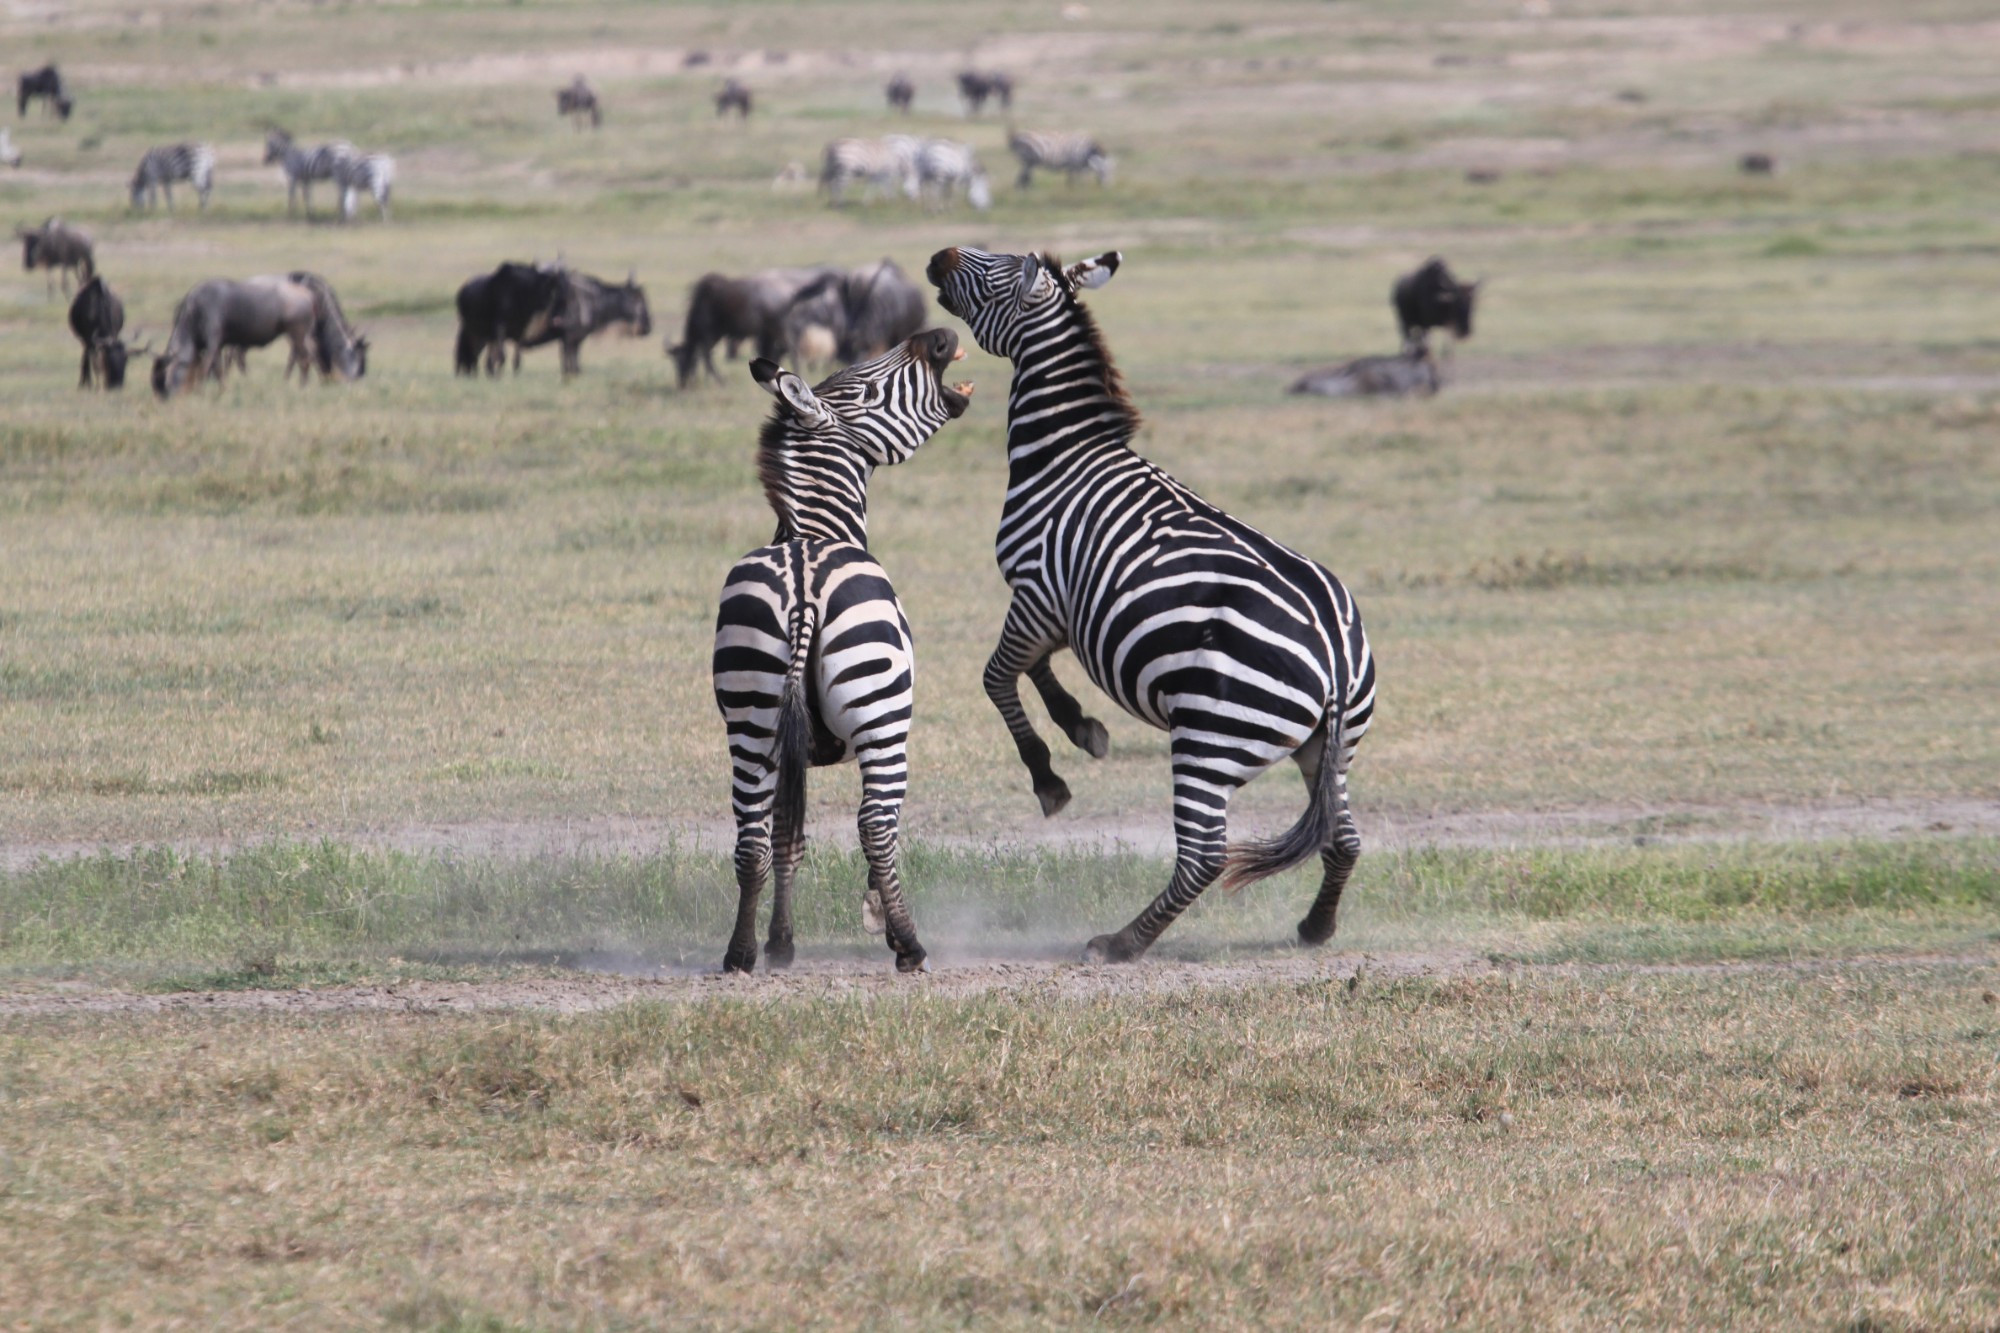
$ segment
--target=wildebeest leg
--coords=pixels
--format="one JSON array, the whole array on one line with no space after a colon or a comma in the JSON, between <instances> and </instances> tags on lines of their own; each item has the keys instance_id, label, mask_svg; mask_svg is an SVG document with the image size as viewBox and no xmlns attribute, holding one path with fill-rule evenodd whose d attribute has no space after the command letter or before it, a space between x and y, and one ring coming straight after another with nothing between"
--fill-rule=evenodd
<instances>
[{"instance_id":1,"label":"wildebeest leg","mask_svg":"<svg viewBox=\"0 0 2000 1333\"><path fill-rule=\"evenodd\" d=\"M521 343L517 341L514 344L512 370L515 377L520 373L523 347Z\"/></svg>"},{"instance_id":2,"label":"wildebeest leg","mask_svg":"<svg viewBox=\"0 0 2000 1333\"><path fill-rule=\"evenodd\" d=\"M1142 956L1164 930L1216 879L1224 864L1228 802L1236 784L1216 771L1208 742L1199 730L1173 729L1170 733L1174 789L1174 811L1177 848L1176 865L1169 886L1119 932L1092 938L1083 955L1088 962L1126 962Z\"/></svg>"},{"instance_id":3,"label":"wildebeest leg","mask_svg":"<svg viewBox=\"0 0 2000 1333\"><path fill-rule=\"evenodd\" d=\"M1101 722L1085 715L1078 700L1066 690L1054 673L1050 653L1029 668L1027 674L1039 693L1052 720L1076 746L1095 758L1104 758L1108 752L1108 732Z\"/></svg>"},{"instance_id":4,"label":"wildebeest leg","mask_svg":"<svg viewBox=\"0 0 2000 1333\"><path fill-rule=\"evenodd\" d=\"M92 374L93 348L86 346L83 353L80 369L79 389L89 389L92 384Z\"/></svg>"},{"instance_id":5,"label":"wildebeest leg","mask_svg":"<svg viewBox=\"0 0 2000 1333\"><path fill-rule=\"evenodd\" d=\"M717 383L723 383L724 379L716 367L713 356L715 345L712 341L704 345L702 349L702 360L711 379Z\"/></svg>"},{"instance_id":6,"label":"wildebeest leg","mask_svg":"<svg viewBox=\"0 0 2000 1333\"><path fill-rule=\"evenodd\" d=\"M1049 641L1042 627L1050 620L1024 604L1022 591L1016 591L1004 623L1000 641L983 672L983 686L1015 741L1020 758L1030 772L1033 789L1045 816L1051 816L1067 805L1072 796L1068 786L1052 769L1048 745L1038 736L1019 699L1019 677L1063 645Z\"/></svg>"}]
</instances>

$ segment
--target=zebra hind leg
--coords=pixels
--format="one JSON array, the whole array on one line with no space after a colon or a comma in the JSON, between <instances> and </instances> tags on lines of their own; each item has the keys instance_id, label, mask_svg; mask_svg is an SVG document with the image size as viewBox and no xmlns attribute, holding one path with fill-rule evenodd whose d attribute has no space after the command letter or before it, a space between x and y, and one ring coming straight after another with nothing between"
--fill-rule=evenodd
<instances>
[{"instance_id":1,"label":"zebra hind leg","mask_svg":"<svg viewBox=\"0 0 2000 1333\"><path fill-rule=\"evenodd\" d=\"M1046 656L1028 670L1029 677L1036 687L1051 718L1075 746L1094 758L1103 759L1108 753L1108 732L1101 722L1085 714L1078 700L1064 688L1053 671L1050 658Z\"/></svg>"},{"instance_id":2,"label":"zebra hind leg","mask_svg":"<svg viewBox=\"0 0 2000 1333\"><path fill-rule=\"evenodd\" d=\"M910 911L902 893L898 867L900 810L906 769L900 752L893 756L894 770L863 771L864 795L858 819L860 843L869 866L869 896L864 902L864 918L872 905L877 905L888 944L895 955L898 972L927 970L926 951L919 941ZM893 786L893 794L881 790Z\"/></svg>"},{"instance_id":3,"label":"zebra hind leg","mask_svg":"<svg viewBox=\"0 0 2000 1333\"><path fill-rule=\"evenodd\" d=\"M757 905L773 861L768 811L769 795L767 791L764 795L765 809L755 813L740 813L735 863L739 891L738 913L723 962L723 971L748 973L754 969L757 957L756 926Z\"/></svg>"},{"instance_id":4,"label":"zebra hind leg","mask_svg":"<svg viewBox=\"0 0 2000 1333\"><path fill-rule=\"evenodd\" d=\"M1135 961L1149 949L1163 931L1187 909L1221 873L1225 857L1227 806L1234 781L1210 769L1204 756L1183 751L1181 737L1174 737L1174 803L1177 849L1175 870L1167 888L1118 933L1094 937L1087 945L1082 959L1088 963Z\"/></svg>"},{"instance_id":5,"label":"zebra hind leg","mask_svg":"<svg viewBox=\"0 0 2000 1333\"><path fill-rule=\"evenodd\" d=\"M1319 946L1332 938L1336 930L1338 905L1361 851L1361 840L1349 806L1346 769L1353 753L1352 746L1341 745L1339 753L1328 756L1324 730L1295 755L1309 787L1318 781L1320 764L1336 762L1337 809L1331 839L1321 852L1323 871L1322 884L1309 911L1296 925L1300 941L1307 946Z\"/></svg>"},{"instance_id":6,"label":"zebra hind leg","mask_svg":"<svg viewBox=\"0 0 2000 1333\"><path fill-rule=\"evenodd\" d=\"M770 853L773 887L772 906L765 949L766 968L780 971L790 967L795 955L792 909L792 892L805 847L801 830L786 846L773 846ZM755 955L753 946L748 963L754 965Z\"/></svg>"}]
</instances>

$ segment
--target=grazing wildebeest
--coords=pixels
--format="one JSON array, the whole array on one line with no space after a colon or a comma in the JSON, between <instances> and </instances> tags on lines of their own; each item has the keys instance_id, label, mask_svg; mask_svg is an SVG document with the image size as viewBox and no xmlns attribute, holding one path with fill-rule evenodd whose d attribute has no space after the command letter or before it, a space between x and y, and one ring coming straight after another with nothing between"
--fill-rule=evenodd
<instances>
[{"instance_id":1,"label":"grazing wildebeest","mask_svg":"<svg viewBox=\"0 0 2000 1333\"><path fill-rule=\"evenodd\" d=\"M49 297L53 299L57 275L59 270L64 293L69 293L73 273L79 282L87 281L95 274L93 249L88 235L51 216L38 228L16 227L16 234L23 244L23 269L31 271L39 267L48 270Z\"/></svg>"},{"instance_id":2,"label":"grazing wildebeest","mask_svg":"<svg viewBox=\"0 0 2000 1333\"><path fill-rule=\"evenodd\" d=\"M475 376L483 353L487 375L497 376L506 359L507 342L548 341L544 336L559 318L566 291L560 267L504 262L491 273L474 276L462 285L455 300L461 321L453 356L457 374Z\"/></svg>"},{"instance_id":3,"label":"grazing wildebeest","mask_svg":"<svg viewBox=\"0 0 2000 1333\"><path fill-rule=\"evenodd\" d=\"M200 209L205 210L213 185L213 175L216 157L214 150L208 144L181 143L152 149L144 154L131 181L130 200L133 209L151 208L163 192L170 213L173 209L172 183L185 180L197 191Z\"/></svg>"},{"instance_id":4,"label":"grazing wildebeest","mask_svg":"<svg viewBox=\"0 0 2000 1333\"><path fill-rule=\"evenodd\" d=\"M569 85L555 91L558 114L570 116L575 129L580 132L586 117L593 129L601 126L601 106L598 96L582 74L577 74Z\"/></svg>"},{"instance_id":5,"label":"grazing wildebeest","mask_svg":"<svg viewBox=\"0 0 2000 1333\"><path fill-rule=\"evenodd\" d=\"M300 147L288 132L274 127L267 134L264 164L279 163L286 178L288 215L295 210L297 197L303 195L306 215L310 220L310 189L314 181L335 179L342 164L360 153L352 143L342 140L325 143L311 149Z\"/></svg>"},{"instance_id":6,"label":"grazing wildebeest","mask_svg":"<svg viewBox=\"0 0 2000 1333\"><path fill-rule=\"evenodd\" d=\"M1471 337L1474 310L1479 282L1461 283L1453 276L1442 258L1433 256L1417 270L1398 279L1392 289L1392 299L1398 321L1400 335L1406 346L1433 328L1444 328L1450 331L1455 341Z\"/></svg>"},{"instance_id":7,"label":"grazing wildebeest","mask_svg":"<svg viewBox=\"0 0 2000 1333\"><path fill-rule=\"evenodd\" d=\"M910 113L914 99L915 87L911 80L904 74L900 72L893 76L885 88L885 97L890 108L906 115Z\"/></svg>"},{"instance_id":8,"label":"grazing wildebeest","mask_svg":"<svg viewBox=\"0 0 2000 1333\"><path fill-rule=\"evenodd\" d=\"M750 88L732 76L727 79L715 98L715 103L718 117L724 117L733 109L743 121L747 121L752 111L753 97Z\"/></svg>"},{"instance_id":9,"label":"grazing wildebeest","mask_svg":"<svg viewBox=\"0 0 2000 1333\"><path fill-rule=\"evenodd\" d=\"M51 63L37 70L20 73L18 81L17 115L25 116L27 105L33 99L44 99L44 114L52 112L61 120L67 121L73 109L73 101L69 96L57 67Z\"/></svg>"},{"instance_id":10,"label":"grazing wildebeest","mask_svg":"<svg viewBox=\"0 0 2000 1333\"><path fill-rule=\"evenodd\" d=\"M4 127L0 127L0 163L17 169L22 163L22 155L11 139L10 131Z\"/></svg>"},{"instance_id":11,"label":"grazing wildebeest","mask_svg":"<svg viewBox=\"0 0 2000 1333\"><path fill-rule=\"evenodd\" d=\"M971 115L979 116L989 96L997 98L1002 109L1010 109L1014 88L1013 80L1009 75L996 71L966 70L957 75L958 87Z\"/></svg>"},{"instance_id":12,"label":"grazing wildebeest","mask_svg":"<svg viewBox=\"0 0 2000 1333\"><path fill-rule=\"evenodd\" d=\"M325 278L307 271L294 271L285 276L289 282L305 287L314 296L315 312L313 332L315 363L323 379L358 380L365 375L369 341L349 324L334 289Z\"/></svg>"},{"instance_id":13,"label":"grazing wildebeest","mask_svg":"<svg viewBox=\"0 0 2000 1333\"><path fill-rule=\"evenodd\" d=\"M799 345L809 329L822 327L832 334L835 357L851 364L877 355L914 334L924 323L927 311L923 292L893 260L886 258L848 271L830 273L800 289L787 312L786 332L791 350L803 360L806 349Z\"/></svg>"},{"instance_id":14,"label":"grazing wildebeest","mask_svg":"<svg viewBox=\"0 0 2000 1333\"><path fill-rule=\"evenodd\" d=\"M1113 172L1113 160L1094 137L1084 133L1050 132L1041 133L1011 130L1009 134L1009 148L1022 165L1016 185L1022 189L1031 186L1035 168L1063 171L1067 183L1073 184L1078 173L1087 171L1093 173L1101 186L1108 184Z\"/></svg>"},{"instance_id":15,"label":"grazing wildebeest","mask_svg":"<svg viewBox=\"0 0 2000 1333\"><path fill-rule=\"evenodd\" d=\"M824 267L767 270L740 278L710 272L692 284L681 343L667 345L666 353L675 363L678 385L685 390L693 380L699 363L717 383L723 380L712 358L717 343L726 344L727 355L733 358L742 342L752 341L759 357L776 362L785 352L784 318L799 290L824 276L841 274L838 268Z\"/></svg>"},{"instance_id":16,"label":"grazing wildebeest","mask_svg":"<svg viewBox=\"0 0 2000 1333\"><path fill-rule=\"evenodd\" d=\"M1763 152L1750 152L1742 155L1739 159L1739 169L1743 174L1762 175L1773 175L1777 166L1773 156Z\"/></svg>"},{"instance_id":17,"label":"grazing wildebeest","mask_svg":"<svg viewBox=\"0 0 2000 1333\"><path fill-rule=\"evenodd\" d=\"M287 379L295 366L304 386L317 360L315 329L320 317L319 303L312 288L283 276L269 275L243 280L213 279L197 284L177 306L169 343L153 365L152 386L162 400L213 377L219 380L225 350L262 348L284 335L290 342L290 353L285 372Z\"/></svg>"},{"instance_id":18,"label":"grazing wildebeest","mask_svg":"<svg viewBox=\"0 0 2000 1333\"><path fill-rule=\"evenodd\" d=\"M79 388L90 388L95 381L108 390L122 389L129 359L150 350L142 345L128 346L121 337L124 320L123 303L103 281L101 275L95 275L79 289L68 311L69 325L82 346Z\"/></svg>"},{"instance_id":19,"label":"grazing wildebeest","mask_svg":"<svg viewBox=\"0 0 2000 1333\"><path fill-rule=\"evenodd\" d=\"M560 268L558 272L561 288L556 317L535 335L521 339L516 345L515 369L518 374L521 350L554 341L561 342L561 371L564 378L580 373L580 349L584 340L603 329L616 326L631 336L649 336L653 328L645 292L632 273L624 284L612 285L592 276Z\"/></svg>"},{"instance_id":20,"label":"grazing wildebeest","mask_svg":"<svg viewBox=\"0 0 2000 1333\"><path fill-rule=\"evenodd\" d=\"M1434 395L1440 386L1440 378L1427 343L1420 338L1411 342L1401 353L1385 356L1366 356L1338 365L1308 372L1290 386L1287 392L1332 397Z\"/></svg>"}]
</instances>

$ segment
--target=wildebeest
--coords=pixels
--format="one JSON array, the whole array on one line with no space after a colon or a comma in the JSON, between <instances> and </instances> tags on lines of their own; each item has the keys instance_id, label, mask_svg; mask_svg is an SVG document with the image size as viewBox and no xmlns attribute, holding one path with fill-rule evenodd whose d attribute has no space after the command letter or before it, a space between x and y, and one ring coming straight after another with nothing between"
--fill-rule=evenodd
<instances>
[{"instance_id":1,"label":"wildebeest","mask_svg":"<svg viewBox=\"0 0 2000 1333\"><path fill-rule=\"evenodd\" d=\"M565 378L580 372L580 346L590 335L617 325L633 336L649 336L653 328L645 292L631 273L624 284L612 284L565 267L504 263L492 273L469 280L458 292L461 326L455 352L457 373L472 375L483 351L489 375L497 374L508 342L514 343L513 368L518 375L522 351L552 342L561 343L560 369Z\"/></svg>"},{"instance_id":2,"label":"wildebeest","mask_svg":"<svg viewBox=\"0 0 2000 1333\"><path fill-rule=\"evenodd\" d=\"M889 107L906 115L910 113L913 103L915 88L911 80L905 74L898 72L885 87L885 95Z\"/></svg>"},{"instance_id":3,"label":"wildebeest","mask_svg":"<svg viewBox=\"0 0 2000 1333\"><path fill-rule=\"evenodd\" d=\"M289 282L302 286L312 293L315 305L313 333L314 337L314 361L323 379L358 380L365 375L369 341L349 324L334 289L325 278L307 271L293 271L286 275Z\"/></svg>"},{"instance_id":4,"label":"wildebeest","mask_svg":"<svg viewBox=\"0 0 2000 1333\"><path fill-rule=\"evenodd\" d=\"M1763 152L1748 152L1739 157L1739 169L1743 174L1762 175L1773 175L1777 166L1773 156Z\"/></svg>"},{"instance_id":5,"label":"wildebeest","mask_svg":"<svg viewBox=\"0 0 2000 1333\"><path fill-rule=\"evenodd\" d=\"M787 311L786 326L788 348L803 361L809 348L803 345L810 329L823 328L832 335L834 357L850 364L873 357L913 335L926 321L926 303L921 290L893 260L886 258L845 272L834 271L800 288Z\"/></svg>"},{"instance_id":6,"label":"wildebeest","mask_svg":"<svg viewBox=\"0 0 2000 1333\"><path fill-rule=\"evenodd\" d=\"M49 297L53 298L57 273L60 269L63 292L69 292L73 273L78 282L88 281L95 273L93 248L89 236L52 216L38 228L16 227L16 234L23 244L23 269L31 271L39 267L48 270Z\"/></svg>"},{"instance_id":7,"label":"wildebeest","mask_svg":"<svg viewBox=\"0 0 2000 1333\"><path fill-rule=\"evenodd\" d=\"M733 358L742 342L753 342L758 356L776 362L787 351L783 319L801 289L827 275L841 275L841 269L822 267L766 270L739 278L716 273L706 274L691 286L681 342L667 346L666 353L675 363L679 388L688 388L700 364L717 383L723 380L712 359L716 344L726 344L727 355Z\"/></svg>"},{"instance_id":8,"label":"wildebeest","mask_svg":"<svg viewBox=\"0 0 2000 1333\"><path fill-rule=\"evenodd\" d=\"M718 117L726 116L733 109L741 119L747 121L752 111L753 95L748 87L732 76L727 79L715 98L715 103Z\"/></svg>"},{"instance_id":9,"label":"wildebeest","mask_svg":"<svg viewBox=\"0 0 2000 1333\"><path fill-rule=\"evenodd\" d=\"M211 279L195 285L177 306L168 345L152 366L152 387L163 400L214 376L219 381L225 350L262 348L284 335L291 345L285 376L296 366L303 386L317 361L316 330L322 312L313 288L284 276L268 275L245 280Z\"/></svg>"},{"instance_id":10,"label":"wildebeest","mask_svg":"<svg viewBox=\"0 0 2000 1333\"><path fill-rule=\"evenodd\" d=\"M0 127L0 164L17 168L22 164L22 155L11 139L10 131L4 127Z\"/></svg>"},{"instance_id":11,"label":"wildebeest","mask_svg":"<svg viewBox=\"0 0 2000 1333\"><path fill-rule=\"evenodd\" d=\"M1409 343L1401 353L1385 356L1366 356L1338 365L1308 372L1290 386L1287 392L1332 397L1434 395L1440 386L1438 371L1426 342L1419 338Z\"/></svg>"},{"instance_id":12,"label":"wildebeest","mask_svg":"<svg viewBox=\"0 0 2000 1333\"><path fill-rule=\"evenodd\" d=\"M146 353L148 347L137 345L129 347L121 338L124 319L124 306L100 276L95 275L78 290L68 312L69 327L82 345L79 388L90 388L95 381L108 390L123 389L129 357Z\"/></svg>"},{"instance_id":13,"label":"wildebeest","mask_svg":"<svg viewBox=\"0 0 2000 1333\"><path fill-rule=\"evenodd\" d=\"M1456 340L1470 337L1479 282L1461 283L1450 272L1444 260L1434 256L1417 270L1398 279L1392 290L1392 300L1397 316L1400 335L1406 346L1432 328L1447 328Z\"/></svg>"},{"instance_id":14,"label":"wildebeest","mask_svg":"<svg viewBox=\"0 0 2000 1333\"><path fill-rule=\"evenodd\" d=\"M28 103L35 98L44 99L44 113L54 112L60 120L67 121L73 109L73 102L67 92L62 77L54 64L48 64L36 70L20 73L18 81L17 115L25 116Z\"/></svg>"},{"instance_id":15,"label":"wildebeest","mask_svg":"<svg viewBox=\"0 0 2000 1333\"><path fill-rule=\"evenodd\" d=\"M1009 75L996 71L966 70L956 77L961 96L967 104L969 113L975 116L981 113L988 97L996 97L1003 109L1010 109L1014 86L1013 80Z\"/></svg>"},{"instance_id":16,"label":"wildebeest","mask_svg":"<svg viewBox=\"0 0 2000 1333\"><path fill-rule=\"evenodd\" d=\"M632 336L649 336L653 328L645 292L630 272L625 284L610 284L590 275L559 269L561 288L556 317L539 335L517 342L514 367L518 373L521 350L553 341L561 343L560 367L564 378L581 373L580 348L586 338L616 325Z\"/></svg>"},{"instance_id":17,"label":"wildebeest","mask_svg":"<svg viewBox=\"0 0 2000 1333\"><path fill-rule=\"evenodd\" d=\"M592 129L601 126L601 106L598 96L583 75L578 73L568 86L555 90L558 114L571 117L574 128L580 132L586 117Z\"/></svg>"}]
</instances>

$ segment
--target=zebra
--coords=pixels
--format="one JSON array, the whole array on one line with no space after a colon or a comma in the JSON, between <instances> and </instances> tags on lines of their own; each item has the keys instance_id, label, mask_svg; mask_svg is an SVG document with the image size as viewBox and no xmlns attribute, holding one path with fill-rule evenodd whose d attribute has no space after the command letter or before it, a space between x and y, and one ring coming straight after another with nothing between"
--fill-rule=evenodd
<instances>
[{"instance_id":1,"label":"zebra","mask_svg":"<svg viewBox=\"0 0 2000 1333\"><path fill-rule=\"evenodd\" d=\"M943 207L949 204L955 190L962 189L968 202L976 209L983 211L990 208L992 201L990 184L986 173L970 146L949 140L932 139L922 142L917 159L920 192L934 207Z\"/></svg>"},{"instance_id":2,"label":"zebra","mask_svg":"<svg viewBox=\"0 0 2000 1333\"><path fill-rule=\"evenodd\" d=\"M891 135L876 139L842 138L829 142L824 149L820 186L827 191L831 203L837 206L845 202L846 191L850 181L865 181L869 193L894 189L913 201L919 196L918 159L922 144L915 137L904 135Z\"/></svg>"},{"instance_id":3,"label":"zebra","mask_svg":"<svg viewBox=\"0 0 2000 1333\"><path fill-rule=\"evenodd\" d=\"M130 200L132 209L152 208L159 193L164 193L168 209L173 210L171 186L174 181L189 181L197 192L201 209L205 210L213 184L215 152L208 144L180 143L150 150L143 155L131 181Z\"/></svg>"},{"instance_id":4,"label":"zebra","mask_svg":"<svg viewBox=\"0 0 2000 1333\"><path fill-rule=\"evenodd\" d=\"M728 573L720 602L713 658L714 689L726 725L731 759L739 906L723 970L749 972L756 963L755 914L767 872L776 871L766 953L767 967L785 968L794 960L790 892L803 845L807 768L857 760L863 780L857 827L870 874L862 912L870 932L885 932L900 972L923 968L926 956L904 901L897 870L899 813L907 787L906 744L912 712L914 661L909 627L888 577L866 550L866 498L874 468L904 462L943 425L965 411L972 385L945 386L943 370L963 355L954 332L934 328L812 387L765 358L752 362L752 376L777 402L759 440L758 472L779 524L770 544L749 553Z\"/></svg>"},{"instance_id":5,"label":"zebra","mask_svg":"<svg viewBox=\"0 0 2000 1333\"><path fill-rule=\"evenodd\" d=\"M1063 171L1069 183L1073 184L1077 174L1086 171L1094 172L1101 187L1109 183L1113 170L1113 161L1096 139L1086 134L1053 132L1043 133L1009 130L1009 148L1022 164L1017 186L1024 189L1030 186L1035 168Z\"/></svg>"},{"instance_id":6,"label":"zebra","mask_svg":"<svg viewBox=\"0 0 2000 1333\"><path fill-rule=\"evenodd\" d=\"M602 118L601 106L597 95L582 74L577 74L569 86L555 90L558 114L570 116L575 127L580 133L586 116L593 129L600 127Z\"/></svg>"},{"instance_id":7,"label":"zebra","mask_svg":"<svg viewBox=\"0 0 2000 1333\"><path fill-rule=\"evenodd\" d=\"M296 196L303 194L306 216L311 219L310 189L314 181L335 179L341 162L360 154L352 143L339 139L308 150L300 147L288 132L274 127L267 135L264 165L280 164L286 178L288 215L294 211Z\"/></svg>"},{"instance_id":8,"label":"zebra","mask_svg":"<svg viewBox=\"0 0 2000 1333\"><path fill-rule=\"evenodd\" d=\"M1169 886L1122 930L1089 941L1086 961L1137 959L1219 874L1231 889L1320 856L1325 872L1316 900L1297 930L1303 943L1320 944L1333 935L1338 902L1361 848L1347 799L1346 771L1373 712L1376 673L1355 601L1330 572L1207 502L1129 447L1140 421L1080 292L1108 282L1122 260L1115 251L1064 268L1050 256L991 254L961 246L937 252L926 269L944 309L966 321L981 348L1014 362L1008 413L1009 480L995 548L1013 597L983 684L1012 735L1046 816L1061 810L1071 797L1020 702L1019 676L1029 676L1059 729L1094 758L1108 752L1108 732L1061 686L1050 664L1053 653L1070 647L1090 679L1131 715L1169 733L1178 857ZM1235 790L1289 755L1300 765L1310 792L1307 810L1288 832L1269 840L1225 847L1227 806Z\"/></svg>"},{"instance_id":9,"label":"zebra","mask_svg":"<svg viewBox=\"0 0 2000 1333\"><path fill-rule=\"evenodd\" d=\"M372 153L343 157L336 165L333 178L341 193L340 213L343 221L353 221L359 195L365 190L377 204L381 220L389 220L390 196L395 177L395 162L388 154Z\"/></svg>"}]
</instances>

